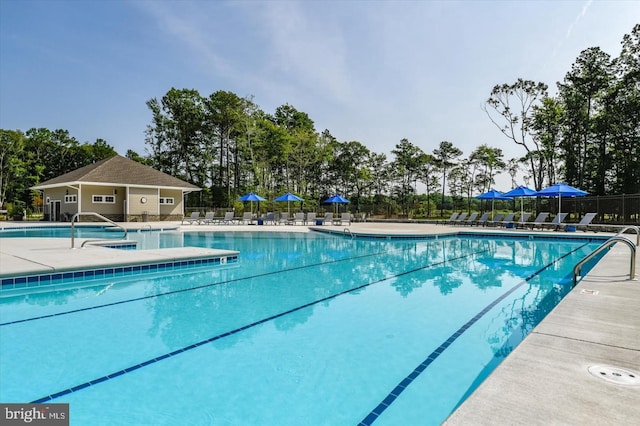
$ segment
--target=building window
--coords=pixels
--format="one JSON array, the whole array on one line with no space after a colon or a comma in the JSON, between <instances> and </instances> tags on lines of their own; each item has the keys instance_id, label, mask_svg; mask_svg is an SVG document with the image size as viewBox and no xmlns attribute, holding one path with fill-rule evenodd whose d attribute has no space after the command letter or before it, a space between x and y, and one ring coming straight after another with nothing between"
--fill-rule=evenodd
<instances>
[{"instance_id":1,"label":"building window","mask_svg":"<svg viewBox=\"0 0 640 426\"><path fill-rule=\"evenodd\" d=\"M92 202L95 203L105 203L114 204L116 200L115 201L115 196L111 195L93 195L92 198Z\"/></svg>"},{"instance_id":2,"label":"building window","mask_svg":"<svg viewBox=\"0 0 640 426\"><path fill-rule=\"evenodd\" d=\"M68 204L69 204L77 203L77 195L65 195L65 197L64 202Z\"/></svg>"},{"instance_id":3,"label":"building window","mask_svg":"<svg viewBox=\"0 0 640 426\"><path fill-rule=\"evenodd\" d=\"M174 198L172 197L160 197L159 199L159 203L162 205L174 205Z\"/></svg>"}]
</instances>

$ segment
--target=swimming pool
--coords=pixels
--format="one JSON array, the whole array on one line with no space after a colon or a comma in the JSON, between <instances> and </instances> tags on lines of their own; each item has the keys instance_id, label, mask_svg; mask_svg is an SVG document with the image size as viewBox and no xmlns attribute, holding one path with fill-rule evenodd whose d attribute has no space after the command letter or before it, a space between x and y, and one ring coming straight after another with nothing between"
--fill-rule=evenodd
<instances>
[{"instance_id":1,"label":"swimming pool","mask_svg":"<svg viewBox=\"0 0 640 426\"><path fill-rule=\"evenodd\" d=\"M597 240L458 237L417 240L361 240L314 233L200 232L183 234L180 243L241 251L237 264L226 267L202 268L165 275L159 273L97 280L91 286L50 293L38 293L3 298L0 303L0 399L4 402L69 402L71 424L266 424L270 425L401 424L440 424L455 408L569 291L572 267L602 242ZM167 244L177 244L174 233L166 233ZM151 238L165 239L161 232Z\"/></svg>"}]
</instances>

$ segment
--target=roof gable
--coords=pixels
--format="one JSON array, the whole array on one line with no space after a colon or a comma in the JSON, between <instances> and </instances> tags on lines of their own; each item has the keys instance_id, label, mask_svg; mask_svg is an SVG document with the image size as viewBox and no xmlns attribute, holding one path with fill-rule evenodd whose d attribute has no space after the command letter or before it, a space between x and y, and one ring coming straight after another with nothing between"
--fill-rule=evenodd
<instances>
[{"instance_id":1,"label":"roof gable","mask_svg":"<svg viewBox=\"0 0 640 426\"><path fill-rule=\"evenodd\" d=\"M200 188L183 180L174 177L132 160L116 154L115 156L102 160L46 181L32 188L37 189L43 189L46 187L56 186L71 183L94 183L111 185L150 186L178 188L192 190L200 190Z\"/></svg>"}]
</instances>

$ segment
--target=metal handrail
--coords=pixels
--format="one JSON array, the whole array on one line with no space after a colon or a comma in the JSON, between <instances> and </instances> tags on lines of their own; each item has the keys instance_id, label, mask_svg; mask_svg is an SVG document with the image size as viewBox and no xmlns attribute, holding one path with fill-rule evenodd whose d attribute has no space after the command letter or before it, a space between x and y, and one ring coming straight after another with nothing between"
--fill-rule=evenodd
<instances>
[{"instance_id":1,"label":"metal handrail","mask_svg":"<svg viewBox=\"0 0 640 426\"><path fill-rule=\"evenodd\" d=\"M630 230L635 230L636 234L637 234L636 241L636 246L640 245L640 227L633 225L629 225L631 226L627 226L620 230L616 235L617 236L618 236L624 233L625 231Z\"/></svg>"},{"instance_id":2,"label":"metal handrail","mask_svg":"<svg viewBox=\"0 0 640 426\"><path fill-rule=\"evenodd\" d=\"M348 233L352 239L353 237L354 239L354 236L350 229L348 228L344 228L343 233Z\"/></svg>"},{"instance_id":3,"label":"metal handrail","mask_svg":"<svg viewBox=\"0 0 640 426\"><path fill-rule=\"evenodd\" d=\"M93 212L79 212L74 214L71 220L71 249L75 248L75 234L74 230L75 226L75 222L78 217L84 215L91 215L99 218L123 230L124 234L123 238L126 238L127 234L127 229L111 220L97 213ZM81 247L83 247L87 242L102 241L104 240L97 239L95 240L87 240L82 243Z\"/></svg>"},{"instance_id":4,"label":"metal handrail","mask_svg":"<svg viewBox=\"0 0 640 426\"><path fill-rule=\"evenodd\" d=\"M623 242L627 244L631 251L630 270L629 279L634 281L635 277L636 246L636 245L626 237L614 236L605 241L603 244L584 258L575 265L573 271L573 286L577 285L577 279L580 274L582 266L587 262L604 250L618 242Z\"/></svg>"}]
</instances>

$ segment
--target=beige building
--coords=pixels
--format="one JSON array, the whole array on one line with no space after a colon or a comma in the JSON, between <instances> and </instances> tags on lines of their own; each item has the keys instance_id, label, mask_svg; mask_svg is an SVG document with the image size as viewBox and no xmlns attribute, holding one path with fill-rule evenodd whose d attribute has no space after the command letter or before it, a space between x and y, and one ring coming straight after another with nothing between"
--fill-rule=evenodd
<instances>
[{"instance_id":1,"label":"beige building","mask_svg":"<svg viewBox=\"0 0 640 426\"><path fill-rule=\"evenodd\" d=\"M124 157L117 155L44 182L31 188L43 191L45 220L54 221L69 221L77 212L95 212L115 221L134 221L181 220L184 215L184 195L190 192L202 190L201 188ZM91 216L81 216L81 220L91 220Z\"/></svg>"}]
</instances>

